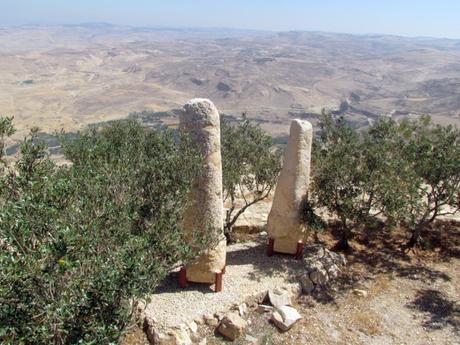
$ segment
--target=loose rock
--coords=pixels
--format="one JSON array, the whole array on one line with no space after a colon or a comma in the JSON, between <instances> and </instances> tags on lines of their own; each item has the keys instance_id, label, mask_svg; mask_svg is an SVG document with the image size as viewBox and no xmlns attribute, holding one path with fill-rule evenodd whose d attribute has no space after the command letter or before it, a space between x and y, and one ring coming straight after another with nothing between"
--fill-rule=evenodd
<instances>
[{"instance_id":1,"label":"loose rock","mask_svg":"<svg viewBox=\"0 0 460 345\"><path fill-rule=\"evenodd\" d=\"M329 280L329 278L326 270L321 268L313 271L309 274L309 277L314 284L317 285L324 286Z\"/></svg>"},{"instance_id":2,"label":"loose rock","mask_svg":"<svg viewBox=\"0 0 460 345\"><path fill-rule=\"evenodd\" d=\"M296 322L303 317L298 313L296 309L288 306L283 306L274 310L271 319L274 324L282 331L286 331L290 329Z\"/></svg>"},{"instance_id":3,"label":"loose rock","mask_svg":"<svg viewBox=\"0 0 460 345\"><path fill-rule=\"evenodd\" d=\"M192 322L187 323L188 328L190 329L192 333L196 333L198 330L198 326L194 321L190 321Z\"/></svg>"},{"instance_id":4,"label":"loose rock","mask_svg":"<svg viewBox=\"0 0 460 345\"><path fill-rule=\"evenodd\" d=\"M283 292L275 290L273 291L269 291L268 293L268 297L270 302L274 307L278 308L282 306L289 305L291 304L291 299L288 292L286 291Z\"/></svg>"},{"instance_id":5,"label":"loose rock","mask_svg":"<svg viewBox=\"0 0 460 345\"><path fill-rule=\"evenodd\" d=\"M269 312L273 311L274 307L266 305L262 305L262 304L257 307L257 312L262 313Z\"/></svg>"},{"instance_id":6,"label":"loose rock","mask_svg":"<svg viewBox=\"0 0 460 345\"><path fill-rule=\"evenodd\" d=\"M302 276L300 279L300 281L302 288L303 293L308 294L309 294L314 291L315 286L311 279L310 280L309 276Z\"/></svg>"},{"instance_id":7,"label":"loose rock","mask_svg":"<svg viewBox=\"0 0 460 345\"><path fill-rule=\"evenodd\" d=\"M243 316L247 313L248 309L247 305L245 304L247 303L242 303L242 304L238 306L239 315L242 316Z\"/></svg>"},{"instance_id":8,"label":"loose rock","mask_svg":"<svg viewBox=\"0 0 460 345\"><path fill-rule=\"evenodd\" d=\"M218 330L221 334L231 340L235 340L243 334L247 326L247 322L243 319L236 313L233 312L226 315L222 320L219 325Z\"/></svg>"},{"instance_id":9,"label":"loose rock","mask_svg":"<svg viewBox=\"0 0 460 345\"><path fill-rule=\"evenodd\" d=\"M356 295L360 297L363 297L364 298L368 296L368 291L360 289L355 289L354 288L353 293Z\"/></svg>"},{"instance_id":10,"label":"loose rock","mask_svg":"<svg viewBox=\"0 0 460 345\"><path fill-rule=\"evenodd\" d=\"M216 326L218 325L218 321L213 315L207 314L203 316L204 323L209 326Z\"/></svg>"},{"instance_id":11,"label":"loose rock","mask_svg":"<svg viewBox=\"0 0 460 345\"><path fill-rule=\"evenodd\" d=\"M192 341L189 336L188 331L187 333L186 329L181 328L180 330L174 331L172 332L173 344L176 345L192 345ZM169 343L160 343L160 345L164 345L168 344L169 345Z\"/></svg>"}]
</instances>

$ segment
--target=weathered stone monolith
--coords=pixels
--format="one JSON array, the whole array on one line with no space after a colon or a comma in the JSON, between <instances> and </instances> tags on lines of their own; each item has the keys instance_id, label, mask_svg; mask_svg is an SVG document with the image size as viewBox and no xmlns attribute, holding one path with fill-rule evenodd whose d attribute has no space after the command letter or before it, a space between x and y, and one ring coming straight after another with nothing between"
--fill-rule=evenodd
<instances>
[{"instance_id":1,"label":"weathered stone monolith","mask_svg":"<svg viewBox=\"0 0 460 345\"><path fill-rule=\"evenodd\" d=\"M214 240L212 245L203 253L199 259L186 265L186 276L188 281L203 283L215 283L215 275L224 269L226 260L226 241L223 231L222 170L220 138L220 122L218 110L210 100L204 99L193 99L184 105L180 118L180 127L189 134L192 141L201 152L203 159L203 170L200 176L194 180L189 197L189 204L184 213L183 230L187 239L192 240L196 237L196 232L208 232Z\"/></svg>"},{"instance_id":2,"label":"weathered stone monolith","mask_svg":"<svg viewBox=\"0 0 460 345\"><path fill-rule=\"evenodd\" d=\"M274 240L274 250L281 253L296 254L298 242L303 240L304 234L304 228L300 222L299 213L300 205L308 190L310 172L311 150L313 132L312 126L309 122L296 119L292 121L290 129L290 135L287 147L284 154L283 165L277 184L271 210L268 217L268 237Z\"/></svg>"}]
</instances>

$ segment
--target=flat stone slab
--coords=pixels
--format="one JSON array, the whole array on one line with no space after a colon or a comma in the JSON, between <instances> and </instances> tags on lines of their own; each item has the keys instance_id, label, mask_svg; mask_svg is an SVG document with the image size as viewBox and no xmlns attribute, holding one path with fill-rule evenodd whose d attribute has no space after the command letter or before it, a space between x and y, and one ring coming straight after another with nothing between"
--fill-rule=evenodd
<instances>
[{"instance_id":1,"label":"flat stone slab","mask_svg":"<svg viewBox=\"0 0 460 345\"><path fill-rule=\"evenodd\" d=\"M166 330L177 327L181 324L186 324L194 320L201 319L205 315L223 313L244 302L249 298L278 287L294 287L296 283L295 276L301 273L303 268L302 260L296 261L293 256L277 255L268 258L266 254L267 244L267 237L263 236L258 242L247 242L235 244L228 247L227 254L227 265L223 283L223 291L218 293L213 292L213 285L189 283L188 288L180 289L178 285L178 272L172 272L165 280L155 293L149 296L150 301L146 308L145 315L156 320L157 327Z\"/></svg>"}]
</instances>

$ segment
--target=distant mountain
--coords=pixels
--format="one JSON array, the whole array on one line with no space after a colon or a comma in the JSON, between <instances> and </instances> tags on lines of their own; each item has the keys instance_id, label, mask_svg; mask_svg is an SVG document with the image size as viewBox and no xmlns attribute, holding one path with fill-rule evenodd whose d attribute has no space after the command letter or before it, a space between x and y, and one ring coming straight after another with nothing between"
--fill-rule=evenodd
<instances>
[{"instance_id":1,"label":"distant mountain","mask_svg":"<svg viewBox=\"0 0 460 345\"><path fill-rule=\"evenodd\" d=\"M0 113L13 115L25 126L36 124L46 130L65 128L74 129L84 124L124 117L130 112L148 109L159 112L177 108L191 97L207 97L212 99L222 112L235 115L245 111L276 135L286 133L290 117L301 117L316 121L323 107L347 116L358 125L365 125L382 114L399 117L430 113L441 123L460 123L460 40L419 38L378 35L356 35L314 32L272 32L228 29L138 28L101 23L89 23L78 25L13 27L0 29Z\"/></svg>"}]
</instances>

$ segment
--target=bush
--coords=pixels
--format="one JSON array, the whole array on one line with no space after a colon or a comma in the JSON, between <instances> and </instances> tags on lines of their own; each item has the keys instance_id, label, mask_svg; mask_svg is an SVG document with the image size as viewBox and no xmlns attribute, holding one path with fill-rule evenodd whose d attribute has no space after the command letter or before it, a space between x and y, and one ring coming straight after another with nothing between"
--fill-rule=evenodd
<instances>
[{"instance_id":1,"label":"bush","mask_svg":"<svg viewBox=\"0 0 460 345\"><path fill-rule=\"evenodd\" d=\"M361 133L351 127L345 122L343 117L336 118L326 114L320 124L321 130L320 135L314 145L313 156L315 167L311 187L311 197L318 207L323 207L339 219L341 226L341 238L336 245L336 249L344 250L349 249L349 240L359 225L368 221L382 212L379 195L382 184L386 183L384 171L385 163L383 154L384 147L374 144Z\"/></svg>"},{"instance_id":2,"label":"bush","mask_svg":"<svg viewBox=\"0 0 460 345\"><path fill-rule=\"evenodd\" d=\"M58 166L48 158L45 147L36 141L36 130L22 143L20 156L14 166L6 169L1 177L0 246L0 264L2 268L0 279L0 341L5 344L31 343L36 344L102 344L115 343L129 324L135 305L130 298L143 296L151 291L176 263L193 257L191 246L185 245L180 228L181 216L192 179L199 173L199 155L191 149L186 139L178 140L171 130L145 131L136 122L124 121L112 124L99 130L93 129L82 134L78 140L64 142L63 146L66 157L72 164ZM11 132L4 119L0 127L3 137ZM200 246L206 239L198 237L196 245Z\"/></svg>"},{"instance_id":3,"label":"bush","mask_svg":"<svg viewBox=\"0 0 460 345\"><path fill-rule=\"evenodd\" d=\"M419 242L422 229L442 215L452 214L460 210L460 132L453 126L434 126L427 116L414 121L406 120L398 122L383 117L366 130L359 131L349 126L342 117L336 118L324 114L320 135L315 143L313 153L315 167L311 189L311 203L325 208L340 221L342 234L341 239L336 245L336 249L349 249L348 241L359 228L373 221L380 215L385 217L388 224L401 223L411 230L411 238L407 246L412 247Z\"/></svg>"},{"instance_id":4,"label":"bush","mask_svg":"<svg viewBox=\"0 0 460 345\"><path fill-rule=\"evenodd\" d=\"M399 123L389 120L385 124L391 133L396 133L398 140L393 142L392 150L401 167L392 181L399 191L393 199L399 211L396 215L397 219L410 229L411 237L406 247L412 248L420 242L422 230L441 216L451 215L460 210L460 132L456 127L435 125L431 121L430 117L424 116L414 122L406 120Z\"/></svg>"},{"instance_id":5,"label":"bush","mask_svg":"<svg viewBox=\"0 0 460 345\"><path fill-rule=\"evenodd\" d=\"M230 201L230 207L226 212L224 226L225 234L229 240L231 237L232 228L241 214L242 214L251 206L267 198L276 184L277 177L281 167L280 155L278 150L274 149L273 139L258 126L251 123L243 113L243 118L234 124L221 120L221 129L224 201ZM242 199L243 206L237 207L238 198Z\"/></svg>"}]
</instances>

